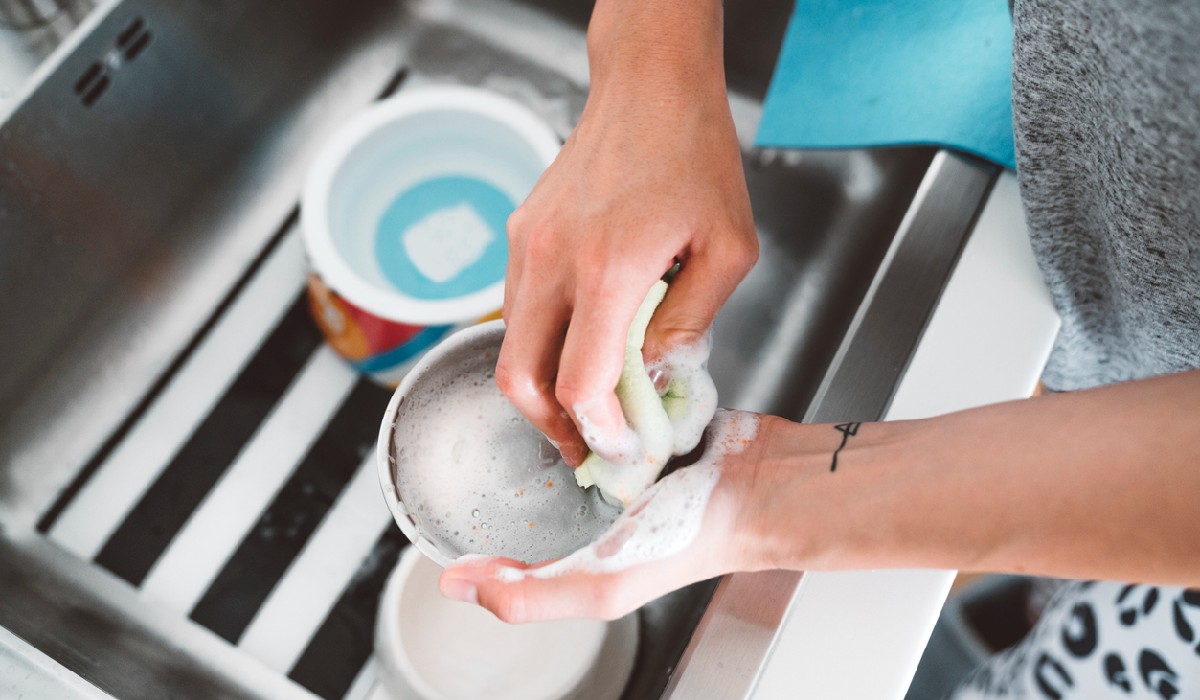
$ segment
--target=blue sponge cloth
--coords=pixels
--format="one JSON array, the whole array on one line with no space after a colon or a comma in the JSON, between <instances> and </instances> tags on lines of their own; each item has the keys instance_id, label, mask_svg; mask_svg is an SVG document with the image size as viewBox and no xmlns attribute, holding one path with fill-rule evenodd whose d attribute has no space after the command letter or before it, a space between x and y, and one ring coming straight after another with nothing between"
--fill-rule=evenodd
<instances>
[{"instance_id":1,"label":"blue sponge cloth","mask_svg":"<svg viewBox=\"0 0 1200 700\"><path fill-rule=\"evenodd\" d=\"M1012 23L1006 0L797 0L765 103L757 138L759 146L806 148L830 148L914 144L940 145L969 152L1009 168L1015 168L1011 102Z\"/></svg>"}]
</instances>

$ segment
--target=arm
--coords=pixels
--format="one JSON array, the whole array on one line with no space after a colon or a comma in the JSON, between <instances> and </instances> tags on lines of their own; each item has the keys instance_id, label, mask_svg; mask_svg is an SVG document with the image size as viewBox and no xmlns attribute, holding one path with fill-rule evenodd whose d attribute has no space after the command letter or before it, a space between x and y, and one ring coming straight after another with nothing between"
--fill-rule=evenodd
<instances>
[{"instance_id":1,"label":"arm","mask_svg":"<svg viewBox=\"0 0 1200 700\"><path fill-rule=\"evenodd\" d=\"M615 395L627 329L647 290L678 260L683 267L648 329L645 353L651 361L668 348L696 340L710 325L713 315L757 259L757 242L735 134L725 92L722 56L722 12L719 0L599 0L589 28L588 47L592 82L588 101L579 124L528 198L509 219L510 252L504 310L508 330L497 367L497 384L529 420L557 444L568 462L577 466L588 453L578 428L582 418L607 435L617 435L626 425Z\"/></svg>"},{"instance_id":2,"label":"arm","mask_svg":"<svg viewBox=\"0 0 1200 700\"><path fill-rule=\"evenodd\" d=\"M746 542L760 542L756 557L768 566L818 569L904 566L1017 572L1076 578L1099 578L1186 584L1200 584L1200 443L1200 370L1166 377L979 408L924 421L864 425L840 453L837 472L829 474L803 458L808 440L801 425L780 430L772 450L781 455L750 489L760 514L746 521ZM770 526L784 519L784 508L805 510L805 536L789 538Z\"/></svg>"},{"instance_id":3,"label":"arm","mask_svg":"<svg viewBox=\"0 0 1200 700\"><path fill-rule=\"evenodd\" d=\"M760 416L756 438L743 451L721 458L721 476L704 511L702 530L686 547L665 557L604 574L579 570L545 578L497 576L501 567L533 568L494 559L448 568L441 582L447 595L476 600L505 619L517 621L573 616L615 617L686 583L726 572L778 568L802 570L904 567L956 568L1200 585L1200 370L1098 389L989 406L926 420L862 424L852 436L829 425L806 425ZM646 508L656 507L652 493Z\"/></svg>"}]
</instances>

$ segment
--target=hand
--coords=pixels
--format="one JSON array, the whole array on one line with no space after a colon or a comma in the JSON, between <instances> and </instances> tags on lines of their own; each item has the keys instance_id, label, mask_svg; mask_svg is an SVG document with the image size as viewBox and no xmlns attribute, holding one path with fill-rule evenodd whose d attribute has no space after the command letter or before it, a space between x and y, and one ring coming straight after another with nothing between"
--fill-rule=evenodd
<instances>
[{"instance_id":1,"label":"hand","mask_svg":"<svg viewBox=\"0 0 1200 700\"><path fill-rule=\"evenodd\" d=\"M644 494L594 544L559 561L529 566L501 558L479 559L445 569L440 587L448 597L476 602L512 622L579 616L614 619L675 588L723 573L766 569L833 570L868 568L946 568L1199 586L1200 558L1192 534L1200 528L1200 511L1194 503L1200 480L1200 370L1116 385L982 407L930 419L876 423L804 424L739 412L718 411L699 462L670 474ZM674 522L678 495L696 489L697 478L715 464L720 474L700 512L684 509L686 528L661 527Z\"/></svg>"},{"instance_id":2,"label":"hand","mask_svg":"<svg viewBox=\"0 0 1200 700\"><path fill-rule=\"evenodd\" d=\"M626 425L614 392L622 363L625 337L632 318L650 286L678 261L683 266L649 327L644 352L650 361L671 347L697 340L708 328L716 312L757 259L757 242L736 138L725 92L720 52L720 3L640 3L614 9L620 0L598 4L589 35L593 82L589 100L578 126L528 198L508 220L509 252L504 311L508 329L497 367L497 383L519 410L557 445L568 463L576 467L589 452L581 436L579 413L602 434L615 435ZM649 23L646 13L687 13L673 24L688 48L677 48L661 30L665 17ZM621 10L619 27L611 24L616 11Z\"/></svg>"},{"instance_id":3,"label":"hand","mask_svg":"<svg viewBox=\"0 0 1200 700\"><path fill-rule=\"evenodd\" d=\"M673 472L636 500L596 542L560 560L531 565L500 557L474 559L445 569L440 580L441 591L451 599L481 604L507 623L578 617L616 619L669 591L731 571L759 569L758 549L741 541L746 529L742 525L756 463L763 459L765 438L775 420L746 413L721 411L706 437L704 453L698 462Z\"/></svg>"}]
</instances>

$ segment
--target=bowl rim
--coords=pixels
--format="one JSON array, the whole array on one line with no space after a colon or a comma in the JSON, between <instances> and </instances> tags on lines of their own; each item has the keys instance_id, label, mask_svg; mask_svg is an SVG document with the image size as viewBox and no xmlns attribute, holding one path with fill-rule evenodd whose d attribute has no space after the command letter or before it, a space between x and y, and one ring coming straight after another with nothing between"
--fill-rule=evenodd
<instances>
[{"instance_id":1,"label":"bowl rim","mask_svg":"<svg viewBox=\"0 0 1200 700\"><path fill-rule=\"evenodd\" d=\"M464 346L498 336L503 337L506 327L502 318L461 329L450 335L428 351L403 378L393 394L383 415L376 445L376 464L380 486L386 503L395 521L403 533L417 549L442 567L448 566L462 557L456 556L452 557L443 552L431 541L419 534L415 521L398 496L393 473L394 459L392 455L392 446L399 409L404 399L423 375L446 356Z\"/></svg>"},{"instance_id":2,"label":"bowl rim","mask_svg":"<svg viewBox=\"0 0 1200 700\"><path fill-rule=\"evenodd\" d=\"M641 613L637 611L612 621L593 620L601 632L579 649L581 663L558 679L558 688L548 696L578 699L591 696L595 690L603 697L616 696L615 688L603 689L607 674L619 675L619 688L623 689L632 671L640 645ZM416 568L422 564L422 553L414 549L405 549L388 578L381 596L376 622L376 655L387 654L387 658L378 659L387 680L407 686L420 697L429 698L441 697L411 660L404 642L400 612L400 602Z\"/></svg>"},{"instance_id":3,"label":"bowl rim","mask_svg":"<svg viewBox=\"0 0 1200 700\"><path fill-rule=\"evenodd\" d=\"M420 326L460 323L474 320L500 308L504 297L504 280L473 293L447 300L423 300L371 284L356 273L334 244L328 224L332 187L339 171L351 153L360 143L397 120L432 111L455 110L488 118L506 126L523 139L547 167L553 162L561 146L559 138L548 124L528 108L512 99L482 88L452 85L432 85L411 88L366 109L339 128L318 154L305 180L301 211L301 232L310 266L329 288L353 304L372 314L393 322Z\"/></svg>"}]
</instances>

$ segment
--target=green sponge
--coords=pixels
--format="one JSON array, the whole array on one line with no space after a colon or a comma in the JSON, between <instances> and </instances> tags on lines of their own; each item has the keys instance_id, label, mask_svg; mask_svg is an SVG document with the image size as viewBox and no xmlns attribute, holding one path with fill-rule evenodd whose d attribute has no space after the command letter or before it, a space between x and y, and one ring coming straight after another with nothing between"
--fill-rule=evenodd
<instances>
[{"instance_id":1,"label":"green sponge","mask_svg":"<svg viewBox=\"0 0 1200 700\"><path fill-rule=\"evenodd\" d=\"M671 382L665 397L660 397L647 373L642 353L646 329L655 310L664 298L668 284L659 280L651 287L633 319L627 335L622 370L615 392L628 423L641 440L642 453L636 461L628 464L611 464L592 452L575 472L577 483L582 487L597 486L606 500L627 505L654 482L671 457L674 443L672 423L669 411L683 411L686 406L686 386L681 382Z\"/></svg>"}]
</instances>

